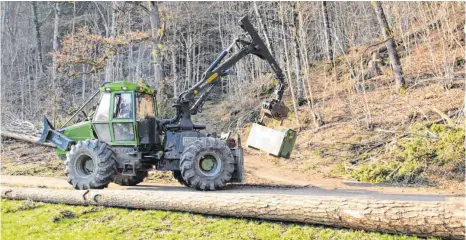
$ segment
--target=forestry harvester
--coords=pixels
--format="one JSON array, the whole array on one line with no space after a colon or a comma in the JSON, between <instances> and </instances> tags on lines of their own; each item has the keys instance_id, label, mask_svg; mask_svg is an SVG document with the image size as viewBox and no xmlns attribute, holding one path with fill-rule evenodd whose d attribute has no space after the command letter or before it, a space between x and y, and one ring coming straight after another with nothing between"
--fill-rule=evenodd
<instances>
[{"instance_id":1,"label":"forestry harvester","mask_svg":"<svg viewBox=\"0 0 466 240\"><path fill-rule=\"evenodd\" d=\"M243 151L239 134L236 140L228 135L220 138L200 132L207 126L191 122L191 116L199 112L208 95L222 76L228 75L228 69L245 56L252 54L267 61L276 75L278 82L274 98L262 104L264 116L280 119L287 118L289 109L281 102L285 86L283 73L273 57L247 18L240 19L240 25L250 36L249 40L238 38L216 58L204 73L201 81L179 95L174 106L176 113L174 117L169 119L157 119L155 91L143 83L119 82L106 82L100 88L60 129L54 129L44 115L44 128L40 142L51 142L57 146L57 155L65 161L68 181L76 190L105 188L112 181L120 185L135 185L143 181L150 169L172 171L174 177L182 184L200 190L216 190L231 182L243 182ZM93 115L88 117L83 110L100 92L100 101ZM67 127L65 126L80 112L88 119ZM224 61L222 61L235 45L240 50Z\"/></svg>"}]
</instances>

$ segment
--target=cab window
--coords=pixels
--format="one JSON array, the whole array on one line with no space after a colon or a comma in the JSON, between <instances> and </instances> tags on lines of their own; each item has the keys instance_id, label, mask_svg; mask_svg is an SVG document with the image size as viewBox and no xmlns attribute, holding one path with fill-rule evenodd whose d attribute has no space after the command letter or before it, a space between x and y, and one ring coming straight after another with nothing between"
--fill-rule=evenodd
<instances>
[{"instance_id":1,"label":"cab window","mask_svg":"<svg viewBox=\"0 0 466 240\"><path fill-rule=\"evenodd\" d=\"M101 99L100 103L97 109L94 119L96 121L108 121L109 119L110 101L110 93L103 93Z\"/></svg>"},{"instance_id":2,"label":"cab window","mask_svg":"<svg viewBox=\"0 0 466 240\"><path fill-rule=\"evenodd\" d=\"M133 117L132 108L132 102L131 93L119 93L114 95L114 107L113 118L124 119L130 119Z\"/></svg>"},{"instance_id":3,"label":"cab window","mask_svg":"<svg viewBox=\"0 0 466 240\"><path fill-rule=\"evenodd\" d=\"M113 126L114 134L115 141L130 141L134 140L133 124L131 123L113 123L112 126Z\"/></svg>"},{"instance_id":4,"label":"cab window","mask_svg":"<svg viewBox=\"0 0 466 240\"><path fill-rule=\"evenodd\" d=\"M154 98L152 95L140 93L137 93L136 101L136 106L137 110L136 113L136 117L137 121L143 120L147 117L150 117L155 118Z\"/></svg>"}]
</instances>

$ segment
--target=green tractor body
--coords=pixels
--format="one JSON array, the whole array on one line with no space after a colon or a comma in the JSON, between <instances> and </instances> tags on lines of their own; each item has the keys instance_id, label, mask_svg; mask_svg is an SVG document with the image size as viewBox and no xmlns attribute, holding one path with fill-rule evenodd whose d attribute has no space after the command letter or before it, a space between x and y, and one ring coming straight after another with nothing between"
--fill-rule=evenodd
<instances>
[{"instance_id":1,"label":"green tractor body","mask_svg":"<svg viewBox=\"0 0 466 240\"><path fill-rule=\"evenodd\" d=\"M84 121L71 126L67 127L63 129L63 135L68 137L74 141L77 142L79 141L83 141L88 139L92 139L96 138L94 134L94 132L92 128L91 121ZM57 155L62 159L66 159L66 150L60 149L62 148L57 148L56 151Z\"/></svg>"},{"instance_id":2,"label":"green tractor body","mask_svg":"<svg viewBox=\"0 0 466 240\"><path fill-rule=\"evenodd\" d=\"M151 169L166 171L172 171L174 176L180 183L201 190L215 190L222 187L229 182L243 182L243 155L241 146L235 146L236 140L229 138L220 140L200 131L206 127L195 124L192 129L184 129L178 126L169 126L162 130L159 120L156 115L156 102L154 90L144 85L128 82L113 82L104 84L100 89L100 100L95 112L88 120L56 130L51 126L48 120L44 117L44 130L41 138L43 142L51 142L57 145L57 154L67 165L68 181L77 189L102 188L107 186L112 181L121 185L135 185L143 180L147 173ZM180 166L183 157L185 166Z\"/></svg>"}]
</instances>

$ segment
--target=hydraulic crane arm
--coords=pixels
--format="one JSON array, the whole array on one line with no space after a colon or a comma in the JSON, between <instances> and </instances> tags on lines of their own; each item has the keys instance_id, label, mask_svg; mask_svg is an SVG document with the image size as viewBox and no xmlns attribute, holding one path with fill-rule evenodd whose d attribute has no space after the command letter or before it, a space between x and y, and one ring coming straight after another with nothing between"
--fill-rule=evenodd
<instances>
[{"instance_id":1,"label":"hydraulic crane arm","mask_svg":"<svg viewBox=\"0 0 466 240\"><path fill-rule=\"evenodd\" d=\"M177 102L174 106L176 109L176 116L170 119L164 119L159 122L164 129L202 129L206 126L196 125L191 122L191 115L195 115L199 112L207 97L215 85L219 82L221 77L228 75L228 70L247 55L252 54L267 61L276 75L278 85L275 90L275 96L269 101L265 101L262 105L262 111L267 116L279 119L287 118L289 110L282 102L283 93L286 86L283 73L272 55L259 36L247 17L243 17L240 21L240 25L249 35L251 39L250 42L240 38L235 39L233 43L224 50L208 68L203 74L202 80L197 83L189 89L181 93L178 98ZM222 61L236 44L240 49L226 60ZM197 96L196 102L191 107L190 103L194 101Z\"/></svg>"},{"instance_id":2,"label":"hydraulic crane arm","mask_svg":"<svg viewBox=\"0 0 466 240\"><path fill-rule=\"evenodd\" d=\"M228 70L244 57L250 54L255 55L267 61L274 72L278 81L278 85L276 88L274 98L270 101L264 103L263 106L265 112L273 117L280 118L286 117L288 112L285 106L277 106L281 103L285 87L285 82L283 73L281 69L267 47L259 36L247 17L243 17L240 21L241 27L248 33L251 38L250 42L239 38L235 39L233 43L225 49L209 67L204 73L202 80L180 95L180 101L192 101L196 95L201 94L195 103L190 109L192 115L197 113L212 89L219 81L220 77L228 75L227 69ZM240 50L220 64L221 61L225 58L228 53L235 45L240 46Z\"/></svg>"}]
</instances>

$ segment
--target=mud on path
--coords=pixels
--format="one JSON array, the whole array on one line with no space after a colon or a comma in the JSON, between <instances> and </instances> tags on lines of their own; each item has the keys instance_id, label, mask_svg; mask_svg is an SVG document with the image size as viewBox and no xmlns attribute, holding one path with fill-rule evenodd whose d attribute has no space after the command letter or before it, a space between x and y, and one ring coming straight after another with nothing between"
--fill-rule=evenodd
<instances>
[{"instance_id":1,"label":"mud on path","mask_svg":"<svg viewBox=\"0 0 466 240\"><path fill-rule=\"evenodd\" d=\"M267 154L247 153L245 157L245 172L246 180L244 184L237 184L229 186L223 193L247 192L252 193L259 193L296 194L301 195L314 194L326 196L348 196L390 199L435 200L453 198L464 196L464 190L460 187L455 187L450 189L420 186L412 187L406 187L383 184L372 184L329 178L316 174L312 175L294 169L286 164L287 159L274 162L268 160ZM4 140L2 144L2 151L0 157L0 161L2 165L2 175L0 181L2 185L54 188L71 188L64 177L64 165L54 154L54 149L18 141ZM115 184L110 185L110 189L181 191L193 191L180 185L171 177L171 173L154 171L150 174L148 180L135 187L122 187Z\"/></svg>"}]
</instances>

